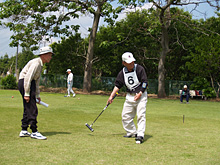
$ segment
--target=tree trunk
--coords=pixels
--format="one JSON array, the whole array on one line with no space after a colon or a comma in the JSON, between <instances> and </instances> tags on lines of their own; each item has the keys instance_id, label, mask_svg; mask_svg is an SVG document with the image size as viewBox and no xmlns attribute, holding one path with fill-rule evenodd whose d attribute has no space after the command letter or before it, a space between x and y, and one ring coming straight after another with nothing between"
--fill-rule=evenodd
<instances>
[{"instance_id":1,"label":"tree trunk","mask_svg":"<svg viewBox=\"0 0 220 165\"><path fill-rule=\"evenodd\" d=\"M216 98L219 98L220 84L219 82L217 82L218 86L217 92L214 85L214 81L212 75L209 73L211 81L212 87L216 95Z\"/></svg>"},{"instance_id":2,"label":"tree trunk","mask_svg":"<svg viewBox=\"0 0 220 165\"><path fill-rule=\"evenodd\" d=\"M217 96L215 97L219 98L220 87L220 83L218 81L217 83L218 85Z\"/></svg>"},{"instance_id":3,"label":"tree trunk","mask_svg":"<svg viewBox=\"0 0 220 165\"><path fill-rule=\"evenodd\" d=\"M17 45L16 59L15 70L16 78L16 82L20 81L19 80L19 70L17 69L18 57L18 49L19 45Z\"/></svg>"},{"instance_id":4,"label":"tree trunk","mask_svg":"<svg viewBox=\"0 0 220 165\"><path fill-rule=\"evenodd\" d=\"M165 52L162 51L160 57L158 68L158 98L162 98L166 97L165 88L165 65L164 67L165 63L165 56L166 56Z\"/></svg>"},{"instance_id":5,"label":"tree trunk","mask_svg":"<svg viewBox=\"0 0 220 165\"><path fill-rule=\"evenodd\" d=\"M161 45L162 49L160 55L159 63L158 68L158 98L162 98L166 97L165 88L165 63L166 55L168 54L169 50L169 42L168 29L170 25L170 9L169 7L165 9L162 8L161 10L160 17L161 29L162 33L161 38ZM169 2L169 0L168 0L168 4Z\"/></svg>"},{"instance_id":6,"label":"tree trunk","mask_svg":"<svg viewBox=\"0 0 220 165\"><path fill-rule=\"evenodd\" d=\"M161 42L162 50L160 54L160 56L158 68L158 98L162 98L166 97L165 88L165 62L166 56L169 50L168 41L169 43L168 38L168 33L166 27L162 27L162 35Z\"/></svg>"},{"instance_id":7,"label":"tree trunk","mask_svg":"<svg viewBox=\"0 0 220 165\"><path fill-rule=\"evenodd\" d=\"M98 7L95 13L94 12L94 17L92 29L90 33L90 36L88 49L86 57L85 67L84 74L83 88L83 92L87 92L85 93L91 92L92 83L91 85L92 79L92 63L94 51L94 45L97 31L100 18L101 8L101 6L98 6Z\"/></svg>"}]
</instances>

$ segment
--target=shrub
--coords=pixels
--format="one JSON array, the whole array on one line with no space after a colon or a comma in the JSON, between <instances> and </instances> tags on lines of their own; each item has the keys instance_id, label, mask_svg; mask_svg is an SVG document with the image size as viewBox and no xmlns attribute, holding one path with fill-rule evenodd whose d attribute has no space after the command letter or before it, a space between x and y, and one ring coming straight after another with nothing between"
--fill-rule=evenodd
<instances>
[{"instance_id":1,"label":"shrub","mask_svg":"<svg viewBox=\"0 0 220 165\"><path fill-rule=\"evenodd\" d=\"M103 90L102 82L101 79L97 78L93 78L92 81L92 90Z\"/></svg>"},{"instance_id":2,"label":"shrub","mask_svg":"<svg viewBox=\"0 0 220 165\"><path fill-rule=\"evenodd\" d=\"M194 83L190 85L190 89L195 90L200 90L208 88L210 85L210 84L206 78L200 77L195 77L193 81Z\"/></svg>"},{"instance_id":3,"label":"shrub","mask_svg":"<svg viewBox=\"0 0 220 165\"><path fill-rule=\"evenodd\" d=\"M203 94L208 98L215 98L216 96L216 94L213 88L211 87L209 87L203 90Z\"/></svg>"},{"instance_id":4,"label":"shrub","mask_svg":"<svg viewBox=\"0 0 220 165\"><path fill-rule=\"evenodd\" d=\"M197 90L201 90L203 91L203 95L204 95L208 98L215 98L216 96L216 94L213 88L211 86L210 88L210 83L206 78L200 77L195 77L193 81L195 82L189 87L192 89Z\"/></svg>"},{"instance_id":5,"label":"shrub","mask_svg":"<svg viewBox=\"0 0 220 165\"><path fill-rule=\"evenodd\" d=\"M6 89L17 89L17 86L16 79L13 75L9 75L1 79L0 84Z\"/></svg>"}]
</instances>

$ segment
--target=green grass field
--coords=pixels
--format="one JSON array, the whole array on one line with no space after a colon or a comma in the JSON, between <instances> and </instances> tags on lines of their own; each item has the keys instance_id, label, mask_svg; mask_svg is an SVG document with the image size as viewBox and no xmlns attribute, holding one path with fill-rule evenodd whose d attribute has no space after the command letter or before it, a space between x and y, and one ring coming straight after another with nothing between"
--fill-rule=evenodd
<instances>
[{"instance_id":1,"label":"green grass field","mask_svg":"<svg viewBox=\"0 0 220 165\"><path fill-rule=\"evenodd\" d=\"M67 98L62 94L41 93L41 100L49 104L48 108L38 105L39 112L38 119L38 125L39 131L49 139L41 140L32 139L28 137L24 138L19 137L22 114L22 99L18 91L4 90L0 90L0 164L100 164L182 164L199 164L220 164L220 103L197 100L190 100L190 104L180 104L178 100L154 99L149 97L147 107L147 123L145 135L145 142L142 144L135 144L135 140L123 138L124 132L121 121L121 113L124 101L124 97L117 97L95 123L92 128L96 131L92 132L85 126L85 122L91 124L105 106L108 96L92 95L78 95L74 98ZM183 114L185 119L183 124Z\"/></svg>"}]
</instances>

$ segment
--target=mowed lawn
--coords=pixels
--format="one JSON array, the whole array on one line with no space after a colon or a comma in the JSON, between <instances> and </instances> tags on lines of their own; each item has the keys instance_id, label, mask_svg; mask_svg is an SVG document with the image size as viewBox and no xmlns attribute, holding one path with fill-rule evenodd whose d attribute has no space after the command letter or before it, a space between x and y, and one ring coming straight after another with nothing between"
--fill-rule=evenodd
<instances>
[{"instance_id":1,"label":"mowed lawn","mask_svg":"<svg viewBox=\"0 0 220 165\"><path fill-rule=\"evenodd\" d=\"M134 138L128 139L123 137L125 133L122 127L121 118L121 113L124 101L124 97L117 97L113 102L93 125L94 132L91 132L85 125L85 123L91 124L103 109L109 96L91 95L78 95L74 98L67 98L62 94L41 93L41 100L49 104L48 108L38 105L39 114L38 117L38 125L39 131L49 139L45 140L36 140L28 137L24 138L19 137L22 114L22 99L18 91L14 90L0 90L0 164L136 164L197 164L212 164L220 164L220 103L198 100L190 100L190 104L180 104L178 100L157 99L149 98L147 106L147 122L146 127L145 140L143 144L135 144Z\"/></svg>"}]
</instances>

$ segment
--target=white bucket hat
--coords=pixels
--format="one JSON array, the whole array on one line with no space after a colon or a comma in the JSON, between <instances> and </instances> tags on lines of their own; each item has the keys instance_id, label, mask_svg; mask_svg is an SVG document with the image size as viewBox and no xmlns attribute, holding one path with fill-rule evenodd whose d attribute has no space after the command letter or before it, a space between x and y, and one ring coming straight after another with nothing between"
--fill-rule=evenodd
<instances>
[{"instance_id":1,"label":"white bucket hat","mask_svg":"<svg viewBox=\"0 0 220 165\"><path fill-rule=\"evenodd\" d=\"M187 88L187 85L184 85L184 88Z\"/></svg>"},{"instance_id":2,"label":"white bucket hat","mask_svg":"<svg viewBox=\"0 0 220 165\"><path fill-rule=\"evenodd\" d=\"M67 69L66 73L67 72L69 72L70 71L71 73L71 69Z\"/></svg>"},{"instance_id":3,"label":"white bucket hat","mask_svg":"<svg viewBox=\"0 0 220 165\"><path fill-rule=\"evenodd\" d=\"M129 52L125 52L122 56L122 61L124 61L129 64L134 61L136 61L134 57L133 58L133 54Z\"/></svg>"},{"instance_id":4,"label":"white bucket hat","mask_svg":"<svg viewBox=\"0 0 220 165\"><path fill-rule=\"evenodd\" d=\"M48 46L40 48L40 54L38 55L44 55L42 54L50 53L54 54L52 48Z\"/></svg>"}]
</instances>

